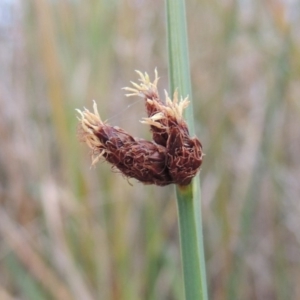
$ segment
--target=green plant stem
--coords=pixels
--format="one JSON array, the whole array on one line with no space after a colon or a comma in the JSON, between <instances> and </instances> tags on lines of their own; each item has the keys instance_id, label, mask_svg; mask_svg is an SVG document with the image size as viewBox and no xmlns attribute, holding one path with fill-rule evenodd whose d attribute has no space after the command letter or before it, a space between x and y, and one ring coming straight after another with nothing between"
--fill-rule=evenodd
<instances>
[{"instance_id":1,"label":"green plant stem","mask_svg":"<svg viewBox=\"0 0 300 300\"><path fill-rule=\"evenodd\" d=\"M179 219L180 240L181 246L185 292L186 300L204 300L208 299L206 277L203 240L201 211L200 188L199 176L194 178L191 184L185 187L177 186L176 190ZM194 135L194 124L192 98L189 61L186 22L185 9L185 4L184 0L166 0L167 21L168 33L169 67L171 93L178 89L179 94L184 97L188 95L191 102L185 113L185 117L187 121L191 135Z\"/></svg>"}]
</instances>

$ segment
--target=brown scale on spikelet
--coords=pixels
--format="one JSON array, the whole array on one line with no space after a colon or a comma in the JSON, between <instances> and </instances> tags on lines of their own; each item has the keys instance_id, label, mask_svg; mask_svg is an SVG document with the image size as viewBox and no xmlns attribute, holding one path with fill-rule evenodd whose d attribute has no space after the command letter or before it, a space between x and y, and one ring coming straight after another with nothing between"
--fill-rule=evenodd
<instances>
[{"instance_id":1,"label":"brown scale on spikelet","mask_svg":"<svg viewBox=\"0 0 300 300\"><path fill-rule=\"evenodd\" d=\"M158 76L155 69L155 80L151 82L147 73L143 74L137 71L140 77L140 84L132 83L134 88L123 88L131 93L126 96L131 96L138 95L144 98L148 117L143 119L141 122L150 126L154 142L134 138L123 130L117 127L113 127L103 122L98 114L96 103L94 103L94 112L92 113L86 109L83 111L77 110L81 117L79 118L80 122L79 132L83 141L92 149L92 164L94 164L102 158L110 163L127 177L134 178L144 183L148 184L165 185L173 183L181 185L185 185L189 184L198 171L201 165L203 156L201 142L196 138L190 138L187 125L183 118L183 112L189 103L188 98L178 100L178 93L174 92L173 102L165 91L166 99L164 103L160 98L157 89Z\"/></svg>"}]
</instances>

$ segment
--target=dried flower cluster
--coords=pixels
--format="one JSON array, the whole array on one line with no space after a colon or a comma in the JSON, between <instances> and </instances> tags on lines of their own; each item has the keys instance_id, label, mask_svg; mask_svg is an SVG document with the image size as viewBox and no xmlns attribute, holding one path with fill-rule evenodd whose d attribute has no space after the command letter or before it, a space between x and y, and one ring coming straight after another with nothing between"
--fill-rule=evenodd
<instances>
[{"instance_id":1,"label":"dried flower cluster","mask_svg":"<svg viewBox=\"0 0 300 300\"><path fill-rule=\"evenodd\" d=\"M157 89L158 76L155 70L155 80L151 83L147 73L143 74L137 71L140 77L140 84L132 82L133 88L123 88L131 93L125 96L140 96L144 98L148 117L143 119L141 122L150 126L152 134L153 141L147 141L143 139L138 139L133 137L122 129L108 124L102 121L98 112L96 102L93 106L94 110L93 113L86 109L82 111L77 110L80 115L80 121L79 132L81 138L92 150L92 164L94 164L103 158L111 164L127 177L134 178L146 184L154 184L162 186L173 183L181 185L185 185L189 184L198 171L201 165L203 155L201 142L196 138L190 138L187 125L183 118L183 110L188 106L189 102L187 98L179 100L177 92L174 93L173 102L166 93L165 103L160 98Z\"/></svg>"}]
</instances>

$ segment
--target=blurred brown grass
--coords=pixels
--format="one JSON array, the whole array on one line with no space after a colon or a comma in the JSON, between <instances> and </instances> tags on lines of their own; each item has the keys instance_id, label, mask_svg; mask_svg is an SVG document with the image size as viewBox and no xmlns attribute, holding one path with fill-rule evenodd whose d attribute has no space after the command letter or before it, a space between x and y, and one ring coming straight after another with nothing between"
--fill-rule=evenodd
<instances>
[{"instance_id":1,"label":"blurred brown grass","mask_svg":"<svg viewBox=\"0 0 300 300\"><path fill-rule=\"evenodd\" d=\"M105 163L91 169L88 150L77 142L75 108L91 107L93 98L97 101L101 115L115 125L124 127L135 135L149 137L147 129L137 121L143 116L143 102L125 98L121 88L136 78L135 69L151 73L157 66L161 77L160 88L168 88L164 2L157 1L117 1L58 1L42 0L28 1L6 1L0 4L0 221L0 299L181 299L183 295L175 202L172 187L160 188L131 182L112 172ZM202 141L206 155L201 172L204 226L208 279L211 299L300 299L300 258L299 249L300 205L300 132L299 128L300 106L300 6L292 1L192 1L187 2L190 50L197 133Z\"/></svg>"}]
</instances>

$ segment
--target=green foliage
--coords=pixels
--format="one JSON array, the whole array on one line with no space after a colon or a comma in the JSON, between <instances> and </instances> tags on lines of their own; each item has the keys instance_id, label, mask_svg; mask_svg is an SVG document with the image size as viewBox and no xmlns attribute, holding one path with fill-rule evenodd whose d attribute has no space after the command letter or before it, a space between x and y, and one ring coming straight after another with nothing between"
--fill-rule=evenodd
<instances>
[{"instance_id":1,"label":"green foliage","mask_svg":"<svg viewBox=\"0 0 300 300\"><path fill-rule=\"evenodd\" d=\"M202 230L199 176L197 176L188 187L176 187L179 221L180 237L182 256L183 272L185 287L185 296L187 300L201 299L207 299L207 291L203 237ZM169 67L171 94L178 88L179 95L183 97L189 94L190 105L186 112L186 118L191 134L194 135L194 126L193 107L191 85L186 24L185 7L185 0L166 0L168 31Z\"/></svg>"}]
</instances>

